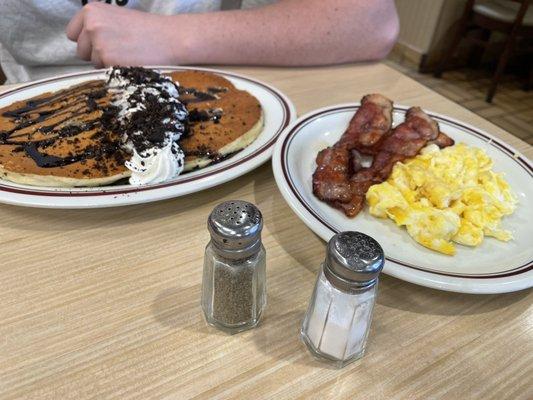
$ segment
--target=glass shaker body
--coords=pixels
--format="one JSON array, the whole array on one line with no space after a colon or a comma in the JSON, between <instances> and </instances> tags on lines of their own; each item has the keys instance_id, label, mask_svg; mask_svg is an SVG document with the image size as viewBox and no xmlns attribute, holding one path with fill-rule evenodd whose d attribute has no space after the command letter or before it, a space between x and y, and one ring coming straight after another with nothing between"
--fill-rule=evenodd
<instances>
[{"instance_id":1,"label":"glass shaker body","mask_svg":"<svg viewBox=\"0 0 533 400\"><path fill-rule=\"evenodd\" d=\"M209 324L229 333L235 333L257 326L266 305L266 255L264 247L261 245L258 252L241 260L230 260L221 256L214 250L210 241L205 250L202 295L202 306L206 320Z\"/></svg>"},{"instance_id":2,"label":"glass shaker body","mask_svg":"<svg viewBox=\"0 0 533 400\"><path fill-rule=\"evenodd\" d=\"M364 355L366 344L371 322L379 275L384 265L384 253L378 242L364 233L348 231L335 234L328 242L325 260L321 266L302 326L301 337L314 355L334 362L337 367L342 367Z\"/></svg>"},{"instance_id":3,"label":"glass shaker body","mask_svg":"<svg viewBox=\"0 0 533 400\"><path fill-rule=\"evenodd\" d=\"M324 273L324 265L322 265L316 281L314 290L302 325L301 336L306 345L315 356L331 361L339 368L362 357L364 353L371 322L373 308L377 290L377 282L370 286L356 291L346 292L334 287Z\"/></svg>"}]
</instances>

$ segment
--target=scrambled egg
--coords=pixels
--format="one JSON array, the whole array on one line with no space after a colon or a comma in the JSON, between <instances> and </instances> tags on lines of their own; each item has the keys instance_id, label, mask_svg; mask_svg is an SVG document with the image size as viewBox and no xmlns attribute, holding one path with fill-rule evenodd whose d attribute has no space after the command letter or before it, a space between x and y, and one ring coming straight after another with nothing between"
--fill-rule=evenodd
<instances>
[{"instance_id":1,"label":"scrambled egg","mask_svg":"<svg viewBox=\"0 0 533 400\"><path fill-rule=\"evenodd\" d=\"M435 145L431 145L422 150L421 154L403 163L397 163L387 181L370 187L366 195L371 215L382 218L390 218L399 226L405 226L410 236L426 247L448 255L454 255L456 250L453 242L469 246L478 246L487 235L502 241L512 240L512 233L499 227L502 216L513 214L518 201L502 175L491 170L493 162L483 150L469 147L462 143L441 150Z\"/></svg>"}]
</instances>

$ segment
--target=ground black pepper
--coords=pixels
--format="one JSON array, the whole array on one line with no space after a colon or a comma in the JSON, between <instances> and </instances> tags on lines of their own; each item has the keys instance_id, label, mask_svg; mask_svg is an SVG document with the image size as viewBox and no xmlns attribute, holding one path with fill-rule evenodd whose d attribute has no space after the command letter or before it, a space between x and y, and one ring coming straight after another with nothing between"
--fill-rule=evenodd
<instances>
[{"instance_id":1,"label":"ground black pepper","mask_svg":"<svg viewBox=\"0 0 533 400\"><path fill-rule=\"evenodd\" d=\"M245 262L240 265L217 265L214 272L214 280L213 317L221 323L229 325L234 325L249 321L253 316L254 301L253 288L253 277L254 271L253 266L247 265Z\"/></svg>"}]
</instances>

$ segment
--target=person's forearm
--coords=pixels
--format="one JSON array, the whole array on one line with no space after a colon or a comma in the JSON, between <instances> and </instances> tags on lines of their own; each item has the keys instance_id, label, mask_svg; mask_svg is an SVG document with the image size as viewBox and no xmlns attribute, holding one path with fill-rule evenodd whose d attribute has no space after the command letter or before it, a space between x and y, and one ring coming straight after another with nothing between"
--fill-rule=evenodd
<instances>
[{"instance_id":1,"label":"person's forearm","mask_svg":"<svg viewBox=\"0 0 533 400\"><path fill-rule=\"evenodd\" d=\"M176 63L183 64L246 64L281 65L315 65L380 59L386 55L394 43L398 33L398 22L393 0L294 0L285 0L271 5L256 9L199 14L186 14L167 17L169 22L166 28Z\"/></svg>"}]
</instances>

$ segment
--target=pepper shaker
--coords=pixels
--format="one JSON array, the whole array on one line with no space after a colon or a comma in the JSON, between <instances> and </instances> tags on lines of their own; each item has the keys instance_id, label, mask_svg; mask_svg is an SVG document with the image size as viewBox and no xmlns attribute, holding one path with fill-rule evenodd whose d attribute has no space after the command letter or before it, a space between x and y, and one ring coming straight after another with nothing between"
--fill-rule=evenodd
<instances>
[{"instance_id":1,"label":"pepper shaker","mask_svg":"<svg viewBox=\"0 0 533 400\"><path fill-rule=\"evenodd\" d=\"M301 338L315 356L330 361L339 368L363 356L372 317L372 313L377 290L378 277L384 265L384 255L381 246L371 237L359 232L343 232L333 236L328 243L326 257L320 269L312 296L301 329Z\"/></svg>"},{"instance_id":2,"label":"pepper shaker","mask_svg":"<svg viewBox=\"0 0 533 400\"><path fill-rule=\"evenodd\" d=\"M208 229L212 237L205 250L202 290L202 307L206 320L209 324L229 333L235 333L255 327L258 323L266 304L266 253L261 241L262 216L258 208L249 202L235 200L222 203L216 206L208 218Z\"/></svg>"}]
</instances>

